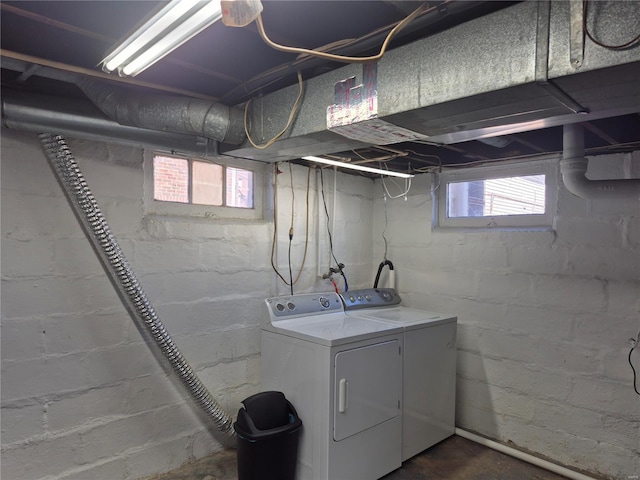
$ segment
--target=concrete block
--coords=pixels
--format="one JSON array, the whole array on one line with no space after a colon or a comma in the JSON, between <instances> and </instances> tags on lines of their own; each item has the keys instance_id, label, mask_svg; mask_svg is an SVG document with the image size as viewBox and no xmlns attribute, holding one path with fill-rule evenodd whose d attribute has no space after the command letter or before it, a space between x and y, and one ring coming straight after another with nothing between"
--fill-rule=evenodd
<instances>
[{"instance_id":1,"label":"concrete block","mask_svg":"<svg viewBox=\"0 0 640 480\"><path fill-rule=\"evenodd\" d=\"M562 274L568 272L568 264L569 248L557 245L520 245L516 244L509 247L509 266L511 270L516 273L521 273L551 275Z\"/></svg>"},{"instance_id":2,"label":"concrete block","mask_svg":"<svg viewBox=\"0 0 640 480\"><path fill-rule=\"evenodd\" d=\"M2 240L2 271L3 277L44 276L53 274L53 260L52 245L53 241L50 237L34 236L24 239L17 238L10 232L3 231L4 237Z\"/></svg>"},{"instance_id":3,"label":"concrete block","mask_svg":"<svg viewBox=\"0 0 640 480\"><path fill-rule=\"evenodd\" d=\"M127 399L127 383L100 388L96 388L67 395L57 395L47 403L47 431L55 435L61 434L65 431L99 422L103 417L110 417L121 416L127 413L125 406Z\"/></svg>"},{"instance_id":4,"label":"concrete block","mask_svg":"<svg viewBox=\"0 0 640 480\"><path fill-rule=\"evenodd\" d=\"M591 314L586 313L575 316L576 321L575 326L574 343L578 345L592 346L596 348L615 348L627 345L627 338L636 336L640 328L636 319L632 316L617 315L605 313Z\"/></svg>"},{"instance_id":5,"label":"concrete block","mask_svg":"<svg viewBox=\"0 0 640 480\"><path fill-rule=\"evenodd\" d=\"M120 456L130 449L153 442L156 438L154 435L157 419L154 412L146 412L138 415L121 418L113 418L105 417L97 424L80 432L81 440L78 450L79 450L81 464L90 464L111 459Z\"/></svg>"},{"instance_id":6,"label":"concrete block","mask_svg":"<svg viewBox=\"0 0 640 480\"><path fill-rule=\"evenodd\" d=\"M568 265L570 270L574 275L606 279L636 281L640 281L640 262L637 261L639 253L628 250L614 247L609 248L603 247L587 247L578 245L573 247L569 253L568 258Z\"/></svg>"},{"instance_id":7,"label":"concrete block","mask_svg":"<svg viewBox=\"0 0 640 480\"><path fill-rule=\"evenodd\" d=\"M149 445L127 453L125 458L128 475L132 478L144 478L154 474L173 470L192 458L191 447L191 436L188 435L183 437L173 438Z\"/></svg>"},{"instance_id":8,"label":"concrete block","mask_svg":"<svg viewBox=\"0 0 640 480\"><path fill-rule=\"evenodd\" d=\"M45 350L43 338L43 333L39 318L21 318L19 319L6 319L2 321L1 329L2 333L0 338L2 357L2 361L10 361L30 359L39 357L44 354Z\"/></svg>"},{"instance_id":9,"label":"concrete block","mask_svg":"<svg viewBox=\"0 0 640 480\"><path fill-rule=\"evenodd\" d=\"M132 321L128 313L123 311L118 313L102 312L87 314L53 315L42 320L42 336L46 353L50 355L89 351L98 348L105 348L119 345L127 341L129 337L129 325Z\"/></svg>"},{"instance_id":10,"label":"concrete block","mask_svg":"<svg viewBox=\"0 0 640 480\"><path fill-rule=\"evenodd\" d=\"M128 478L126 463L124 458L116 458L114 459L97 462L68 470L55 479L57 480L106 480L123 479Z\"/></svg>"},{"instance_id":11,"label":"concrete block","mask_svg":"<svg viewBox=\"0 0 640 480\"><path fill-rule=\"evenodd\" d=\"M91 385L87 379L84 354L71 354L62 356L44 357L22 361L10 362L2 361L2 394L5 401L9 401L39 397L58 392L74 391L87 388Z\"/></svg>"},{"instance_id":12,"label":"concrete block","mask_svg":"<svg viewBox=\"0 0 640 480\"><path fill-rule=\"evenodd\" d=\"M572 311L576 313L585 312L593 312L602 311L605 306L604 287L602 282L595 279L570 277L564 276L546 276L541 275L533 277L533 292L530 305L537 305L542 304L548 307L556 307L561 310Z\"/></svg>"},{"instance_id":13,"label":"concrete block","mask_svg":"<svg viewBox=\"0 0 640 480\"><path fill-rule=\"evenodd\" d=\"M83 359L84 373L87 384L93 387L113 384L142 376L158 373L162 370L164 365L157 360L151 350L145 346L135 345L126 345L90 351L85 354Z\"/></svg>"},{"instance_id":14,"label":"concrete block","mask_svg":"<svg viewBox=\"0 0 640 480\"><path fill-rule=\"evenodd\" d=\"M57 196L39 196L8 192L2 191L2 230L4 238L14 238L20 241L32 239L39 236L54 235L66 236L71 235L82 236L81 229L72 211L65 198L61 194Z\"/></svg>"},{"instance_id":15,"label":"concrete block","mask_svg":"<svg viewBox=\"0 0 640 480\"><path fill-rule=\"evenodd\" d=\"M65 435L35 440L25 444L7 447L2 451L2 477L9 479L30 479L53 478L80 464L80 449L82 442L79 432L72 432Z\"/></svg>"},{"instance_id":16,"label":"concrete block","mask_svg":"<svg viewBox=\"0 0 640 480\"><path fill-rule=\"evenodd\" d=\"M144 214L143 202L138 198L130 200L115 198L116 199L103 200L98 202L101 210L112 232L116 237L116 239L122 238L128 235L132 236L137 234L142 228L141 220Z\"/></svg>"},{"instance_id":17,"label":"concrete block","mask_svg":"<svg viewBox=\"0 0 640 480\"><path fill-rule=\"evenodd\" d=\"M430 291L456 297L469 298L475 299L478 295L480 273L476 272L462 271L440 271L438 272L427 272L424 274L426 278L426 283L422 283L423 287Z\"/></svg>"},{"instance_id":18,"label":"concrete block","mask_svg":"<svg viewBox=\"0 0 640 480\"><path fill-rule=\"evenodd\" d=\"M476 297L479 301L500 304L504 303L529 304L533 303L532 294L532 281L533 279L531 275L514 273L495 273L482 271L478 276L478 288Z\"/></svg>"},{"instance_id":19,"label":"concrete block","mask_svg":"<svg viewBox=\"0 0 640 480\"><path fill-rule=\"evenodd\" d=\"M87 275L105 275L104 270L86 235L60 238L53 238L49 239L49 246L53 259L53 271L55 275L62 276Z\"/></svg>"},{"instance_id":20,"label":"concrete block","mask_svg":"<svg viewBox=\"0 0 640 480\"><path fill-rule=\"evenodd\" d=\"M60 188L50 168L36 134L3 129L2 134L2 174L1 183L3 192L20 191L22 194L44 196L60 195Z\"/></svg>"},{"instance_id":21,"label":"concrete block","mask_svg":"<svg viewBox=\"0 0 640 480\"><path fill-rule=\"evenodd\" d=\"M578 407L591 409L602 413L621 416L636 415L640 413L636 395L629 383L623 384L615 382L605 378L589 377L574 377L571 382L571 387L569 395L567 399L570 404Z\"/></svg>"},{"instance_id":22,"label":"concrete block","mask_svg":"<svg viewBox=\"0 0 640 480\"><path fill-rule=\"evenodd\" d=\"M90 278L67 278L62 282L60 278L52 277L42 277L31 279L13 279L3 283L3 296L6 300L3 304L3 313L6 318L17 318L48 315L52 312L61 313L71 313L85 311L96 311L120 306L121 302L107 278L102 276Z\"/></svg>"},{"instance_id":23,"label":"concrete block","mask_svg":"<svg viewBox=\"0 0 640 480\"><path fill-rule=\"evenodd\" d=\"M607 312L616 315L625 315L636 316L640 311L640 281L610 281L605 283L605 289L607 296Z\"/></svg>"},{"instance_id":24,"label":"concrete block","mask_svg":"<svg viewBox=\"0 0 640 480\"><path fill-rule=\"evenodd\" d=\"M609 247L618 248L622 246L624 221L619 217L589 218L570 216L558 218L555 228L557 235L557 243L564 245L578 245L590 247Z\"/></svg>"},{"instance_id":25,"label":"concrete block","mask_svg":"<svg viewBox=\"0 0 640 480\"><path fill-rule=\"evenodd\" d=\"M465 245L457 245L453 247L453 262L454 266L462 268L494 271L504 269L508 266L508 249L501 245L496 246L484 244L476 245L470 243Z\"/></svg>"},{"instance_id":26,"label":"concrete block","mask_svg":"<svg viewBox=\"0 0 640 480\"><path fill-rule=\"evenodd\" d=\"M187 394L175 375L171 373L160 372L132 379L123 383L121 387L124 391L122 397L123 404L122 407L123 414L136 414L170 405L182 403L187 399Z\"/></svg>"},{"instance_id":27,"label":"concrete block","mask_svg":"<svg viewBox=\"0 0 640 480\"><path fill-rule=\"evenodd\" d=\"M623 227L623 247L637 250L640 246L640 215L634 215L625 217Z\"/></svg>"},{"instance_id":28,"label":"concrete block","mask_svg":"<svg viewBox=\"0 0 640 480\"><path fill-rule=\"evenodd\" d=\"M18 403L13 405L3 405L1 411L1 422L2 442L3 446L7 446L17 442L21 442L34 437L40 436L44 433L45 427L45 408L41 403L31 404Z\"/></svg>"},{"instance_id":29,"label":"concrete block","mask_svg":"<svg viewBox=\"0 0 640 480\"><path fill-rule=\"evenodd\" d=\"M562 340L569 340L574 338L574 331L577 320L575 314L568 312L564 312L541 306L531 306L510 304L506 308L506 320L502 326L511 332L532 335L539 337L547 337L551 334L553 339Z\"/></svg>"}]
</instances>

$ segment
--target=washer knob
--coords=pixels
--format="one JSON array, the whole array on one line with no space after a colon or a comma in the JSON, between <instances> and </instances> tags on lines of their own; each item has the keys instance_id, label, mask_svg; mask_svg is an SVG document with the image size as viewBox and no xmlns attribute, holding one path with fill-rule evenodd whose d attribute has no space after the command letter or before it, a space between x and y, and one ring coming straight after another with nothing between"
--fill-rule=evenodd
<instances>
[{"instance_id":1,"label":"washer knob","mask_svg":"<svg viewBox=\"0 0 640 480\"><path fill-rule=\"evenodd\" d=\"M354 296L353 295L349 296L349 298L350 302L354 303L356 300Z\"/></svg>"},{"instance_id":2,"label":"washer knob","mask_svg":"<svg viewBox=\"0 0 640 480\"><path fill-rule=\"evenodd\" d=\"M372 299L371 295L367 294L366 296L365 294L365 299L369 302L373 301L372 300Z\"/></svg>"},{"instance_id":3,"label":"washer knob","mask_svg":"<svg viewBox=\"0 0 640 480\"><path fill-rule=\"evenodd\" d=\"M385 290L381 290L383 291L380 291L380 295L384 301L389 302L392 300L392 294L389 292Z\"/></svg>"},{"instance_id":4,"label":"washer knob","mask_svg":"<svg viewBox=\"0 0 640 480\"><path fill-rule=\"evenodd\" d=\"M330 300L325 297L320 297L319 300L320 303L323 308L325 308L325 309L330 307Z\"/></svg>"},{"instance_id":5,"label":"washer knob","mask_svg":"<svg viewBox=\"0 0 640 480\"><path fill-rule=\"evenodd\" d=\"M285 310L285 306L281 303L277 303L275 306L275 307L279 312L283 312Z\"/></svg>"},{"instance_id":6,"label":"washer knob","mask_svg":"<svg viewBox=\"0 0 640 480\"><path fill-rule=\"evenodd\" d=\"M291 311L295 310L295 304L292 302L288 302L287 304L287 308Z\"/></svg>"}]
</instances>

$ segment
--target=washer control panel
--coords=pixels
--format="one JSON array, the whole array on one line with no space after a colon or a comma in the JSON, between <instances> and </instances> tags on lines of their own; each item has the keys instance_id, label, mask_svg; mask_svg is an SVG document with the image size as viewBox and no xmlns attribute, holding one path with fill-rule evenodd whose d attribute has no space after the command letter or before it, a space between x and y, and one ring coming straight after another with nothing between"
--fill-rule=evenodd
<instances>
[{"instance_id":1,"label":"washer control panel","mask_svg":"<svg viewBox=\"0 0 640 480\"><path fill-rule=\"evenodd\" d=\"M268 298L265 300L270 316L272 320L276 319L293 318L299 316L307 316L319 314L340 312L344 310L342 302L339 296L334 292L329 292L325 293L303 294L289 296L284 296Z\"/></svg>"},{"instance_id":2,"label":"washer control panel","mask_svg":"<svg viewBox=\"0 0 640 480\"><path fill-rule=\"evenodd\" d=\"M345 310L352 310L362 308L379 307L384 306L397 305L401 302L401 298L395 289L389 288L370 288L372 289L353 290L346 292L340 294L345 306Z\"/></svg>"}]
</instances>

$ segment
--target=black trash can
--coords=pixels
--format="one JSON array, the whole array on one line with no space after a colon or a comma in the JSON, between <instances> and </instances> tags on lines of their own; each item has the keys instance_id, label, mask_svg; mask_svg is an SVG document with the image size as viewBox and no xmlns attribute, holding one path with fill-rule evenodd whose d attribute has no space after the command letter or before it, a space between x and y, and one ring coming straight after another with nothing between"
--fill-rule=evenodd
<instances>
[{"instance_id":1,"label":"black trash can","mask_svg":"<svg viewBox=\"0 0 640 480\"><path fill-rule=\"evenodd\" d=\"M295 480L300 430L302 426L302 422L292 404L287 400L282 392L272 391L258 393L249 397L242 402L244 407L239 410L237 420L234 425L237 436L237 454L238 480Z\"/></svg>"}]
</instances>

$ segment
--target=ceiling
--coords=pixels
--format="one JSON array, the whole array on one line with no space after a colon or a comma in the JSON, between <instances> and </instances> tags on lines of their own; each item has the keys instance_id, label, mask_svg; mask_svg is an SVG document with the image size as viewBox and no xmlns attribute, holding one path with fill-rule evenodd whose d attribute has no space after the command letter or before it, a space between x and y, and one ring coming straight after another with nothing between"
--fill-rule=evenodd
<instances>
[{"instance_id":1,"label":"ceiling","mask_svg":"<svg viewBox=\"0 0 640 480\"><path fill-rule=\"evenodd\" d=\"M87 99L74 84L40 76L38 69L44 66L83 75L108 76L100 71L100 62L116 44L165 2L145 1L5 1L1 2L2 90L41 93L61 98ZM251 98L272 93L297 83L297 70L307 80L340 68L343 64L312 57L300 57L268 47L259 35L255 22L243 28L232 28L218 22L124 85L136 90L213 99L230 106L239 106ZM391 50L511 6L518 2L472 2L351 1L263 0L263 23L270 38L281 44L315 49L325 45L333 45L332 51L351 56L376 54L391 27L422 4L429 13L416 19L398 34L390 44ZM329 157L373 164L384 163L389 169L419 171L444 165L459 165L525 157L562 151L562 125L539 128L486 139L439 144L408 142L380 147L372 146L330 153ZM590 120L585 125L587 151L592 154L640 150L640 117L639 108L633 112ZM7 58L26 63L31 67L24 73L6 67ZM109 75L112 81L122 82L117 76ZM637 41L628 48L640 48Z\"/></svg>"}]
</instances>

